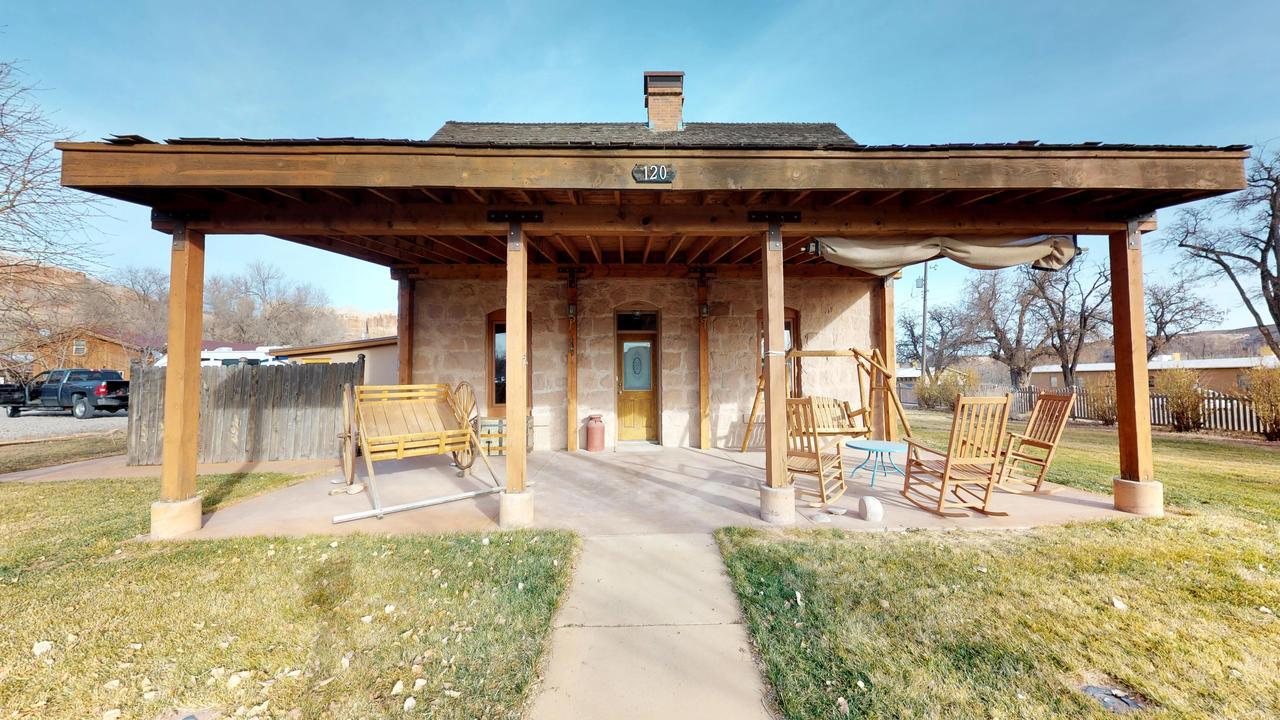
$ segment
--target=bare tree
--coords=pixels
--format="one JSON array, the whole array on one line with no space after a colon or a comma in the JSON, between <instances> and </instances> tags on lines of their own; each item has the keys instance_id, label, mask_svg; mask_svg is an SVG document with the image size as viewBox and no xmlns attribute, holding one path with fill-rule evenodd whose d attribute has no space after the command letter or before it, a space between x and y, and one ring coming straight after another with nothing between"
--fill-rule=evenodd
<instances>
[{"instance_id":1,"label":"bare tree","mask_svg":"<svg viewBox=\"0 0 1280 720\"><path fill-rule=\"evenodd\" d=\"M1178 338L1207 326L1220 323L1225 315L1215 306L1196 293L1195 278L1185 273L1174 275L1169 281L1149 284L1146 291L1147 339L1147 358L1151 358L1167 349Z\"/></svg>"},{"instance_id":2,"label":"bare tree","mask_svg":"<svg viewBox=\"0 0 1280 720\"><path fill-rule=\"evenodd\" d=\"M167 343L168 275L162 270L155 268L130 266L121 271L122 305L116 325L117 329L129 335L129 339L142 349L145 358L162 353Z\"/></svg>"},{"instance_id":3,"label":"bare tree","mask_svg":"<svg viewBox=\"0 0 1280 720\"><path fill-rule=\"evenodd\" d=\"M24 81L19 69L11 62L0 62L0 271L9 279L23 272L37 272L39 268L54 265L66 268L85 268L95 257L82 233L86 219L92 214L94 207L88 196L62 187L60 180L60 166L53 143L67 135L35 101L35 88Z\"/></svg>"},{"instance_id":4,"label":"bare tree","mask_svg":"<svg viewBox=\"0 0 1280 720\"><path fill-rule=\"evenodd\" d=\"M276 345L312 343L338 339L344 332L340 318L330 307L326 294L314 285L290 282L278 268L264 263L252 263L240 274L212 276L205 287L205 307L207 319L206 337L218 340Z\"/></svg>"},{"instance_id":5,"label":"bare tree","mask_svg":"<svg viewBox=\"0 0 1280 720\"><path fill-rule=\"evenodd\" d=\"M1280 355L1280 339L1273 328L1280 323L1280 151L1268 156L1264 148L1254 156L1247 173L1247 188L1208 205L1183 210L1165 241L1181 249L1189 268L1226 278L1237 293L1267 344L1275 354Z\"/></svg>"},{"instance_id":6,"label":"bare tree","mask_svg":"<svg viewBox=\"0 0 1280 720\"><path fill-rule=\"evenodd\" d=\"M11 62L0 62L0 369L9 374L25 374L24 352L42 337L56 334L80 322L77 316L85 305L80 296L91 287L82 276L71 277L57 268L88 268L96 258L82 232L96 206L86 196L60 186L60 168L52 142L66 136L35 101L35 88L24 80L18 68Z\"/></svg>"},{"instance_id":7,"label":"bare tree","mask_svg":"<svg viewBox=\"0 0 1280 720\"><path fill-rule=\"evenodd\" d=\"M927 372L930 379L936 378L938 374L955 365L974 342L966 312L957 305L932 308L929 313L929 325L927 337ZM913 314L898 318L902 339L897 343L898 361L918 364L921 360L921 330L918 318Z\"/></svg>"},{"instance_id":8,"label":"bare tree","mask_svg":"<svg viewBox=\"0 0 1280 720\"><path fill-rule=\"evenodd\" d=\"M1047 345L1052 355L1058 360L1066 387L1074 387L1076 370L1082 351L1088 343L1101 338L1103 330L1111 321L1109 304L1110 278L1109 270L1105 265L1091 269L1078 259L1057 272L1044 272L1026 268L1021 271L1030 284L1033 296L1036 300L1034 311L1046 328Z\"/></svg>"},{"instance_id":9,"label":"bare tree","mask_svg":"<svg viewBox=\"0 0 1280 720\"><path fill-rule=\"evenodd\" d=\"M1014 271L985 271L974 274L966 285L967 314L972 327L972 337L990 357L1008 368L1011 386L1021 388L1027 386L1035 359L1044 353L1048 337L1043 314L1035 311L1038 300L1032 280L1024 274Z\"/></svg>"}]
</instances>

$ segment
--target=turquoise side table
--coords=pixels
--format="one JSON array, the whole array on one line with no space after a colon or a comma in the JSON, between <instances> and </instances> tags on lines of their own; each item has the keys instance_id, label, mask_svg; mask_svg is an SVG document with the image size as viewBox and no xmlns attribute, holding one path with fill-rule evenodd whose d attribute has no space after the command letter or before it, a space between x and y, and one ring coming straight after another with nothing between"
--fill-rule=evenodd
<instances>
[{"instance_id":1,"label":"turquoise side table","mask_svg":"<svg viewBox=\"0 0 1280 720\"><path fill-rule=\"evenodd\" d=\"M901 442L866 440L848 440L845 444L849 449L864 451L868 454L866 458L849 473L851 479L857 471L869 465L871 473L870 487L875 487L876 479L878 474L889 474L892 470L901 476L904 471L894 463L891 457L892 453L906 453L908 449L907 444Z\"/></svg>"}]
</instances>

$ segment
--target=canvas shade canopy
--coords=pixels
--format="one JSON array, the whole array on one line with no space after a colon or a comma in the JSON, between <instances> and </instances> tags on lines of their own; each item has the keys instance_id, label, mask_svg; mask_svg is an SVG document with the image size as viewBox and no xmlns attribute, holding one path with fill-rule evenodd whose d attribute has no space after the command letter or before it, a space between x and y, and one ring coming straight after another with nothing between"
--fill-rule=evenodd
<instances>
[{"instance_id":1,"label":"canvas shade canopy","mask_svg":"<svg viewBox=\"0 0 1280 720\"><path fill-rule=\"evenodd\" d=\"M993 270L1026 264L1040 270L1057 271L1068 265L1078 253L1075 235L1041 235L1030 237L955 237L941 236L896 238L870 237L815 237L818 254L832 263L857 269L879 277L892 276L906 266L945 257L971 268L981 270Z\"/></svg>"}]
</instances>

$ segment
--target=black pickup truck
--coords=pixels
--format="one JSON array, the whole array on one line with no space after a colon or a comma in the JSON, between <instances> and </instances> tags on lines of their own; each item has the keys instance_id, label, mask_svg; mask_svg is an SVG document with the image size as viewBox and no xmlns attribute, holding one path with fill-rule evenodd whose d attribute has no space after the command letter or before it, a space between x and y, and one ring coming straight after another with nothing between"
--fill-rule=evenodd
<instances>
[{"instance_id":1,"label":"black pickup truck","mask_svg":"<svg viewBox=\"0 0 1280 720\"><path fill-rule=\"evenodd\" d=\"M9 417L16 418L25 410L47 409L70 409L77 419L91 419L99 410L111 413L127 409L129 384L117 370L55 369L40 373L27 384L0 384L0 406L4 407Z\"/></svg>"}]
</instances>

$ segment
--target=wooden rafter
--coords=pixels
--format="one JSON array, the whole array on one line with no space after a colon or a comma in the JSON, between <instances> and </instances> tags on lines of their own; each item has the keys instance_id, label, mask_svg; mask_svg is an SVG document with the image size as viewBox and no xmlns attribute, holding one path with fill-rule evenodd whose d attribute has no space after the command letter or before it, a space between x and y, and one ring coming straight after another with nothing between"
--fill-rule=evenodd
<instances>
[{"instance_id":1,"label":"wooden rafter","mask_svg":"<svg viewBox=\"0 0 1280 720\"><path fill-rule=\"evenodd\" d=\"M565 253L575 264L581 262L579 250L576 245L567 241L564 237L558 234L553 234L551 238Z\"/></svg>"},{"instance_id":2,"label":"wooden rafter","mask_svg":"<svg viewBox=\"0 0 1280 720\"><path fill-rule=\"evenodd\" d=\"M879 206L902 195L905 190L898 190L889 192L874 200L869 204L873 206Z\"/></svg>"},{"instance_id":3,"label":"wooden rafter","mask_svg":"<svg viewBox=\"0 0 1280 720\"><path fill-rule=\"evenodd\" d=\"M994 190L980 193L972 197L953 203L954 207L964 207L978 203L1000 194L1004 190Z\"/></svg>"},{"instance_id":4,"label":"wooden rafter","mask_svg":"<svg viewBox=\"0 0 1280 720\"><path fill-rule=\"evenodd\" d=\"M678 234L673 239L671 243L669 244L665 258L665 262L671 263L675 256L684 245L688 237L682 234Z\"/></svg>"},{"instance_id":5,"label":"wooden rafter","mask_svg":"<svg viewBox=\"0 0 1280 720\"><path fill-rule=\"evenodd\" d=\"M842 204L856 196L862 192L861 190L853 190L848 192L844 193L828 204L828 207L835 207Z\"/></svg>"},{"instance_id":6,"label":"wooden rafter","mask_svg":"<svg viewBox=\"0 0 1280 720\"><path fill-rule=\"evenodd\" d=\"M649 235L646 239L641 261L642 264L648 263L648 259L654 243L655 235Z\"/></svg>"},{"instance_id":7,"label":"wooden rafter","mask_svg":"<svg viewBox=\"0 0 1280 720\"><path fill-rule=\"evenodd\" d=\"M598 241L594 235L587 236L588 242L597 263L603 263L603 255L601 247Z\"/></svg>"},{"instance_id":8,"label":"wooden rafter","mask_svg":"<svg viewBox=\"0 0 1280 720\"><path fill-rule=\"evenodd\" d=\"M374 188L365 188L369 193L391 204L396 204L398 201L392 197L385 191Z\"/></svg>"}]
</instances>

